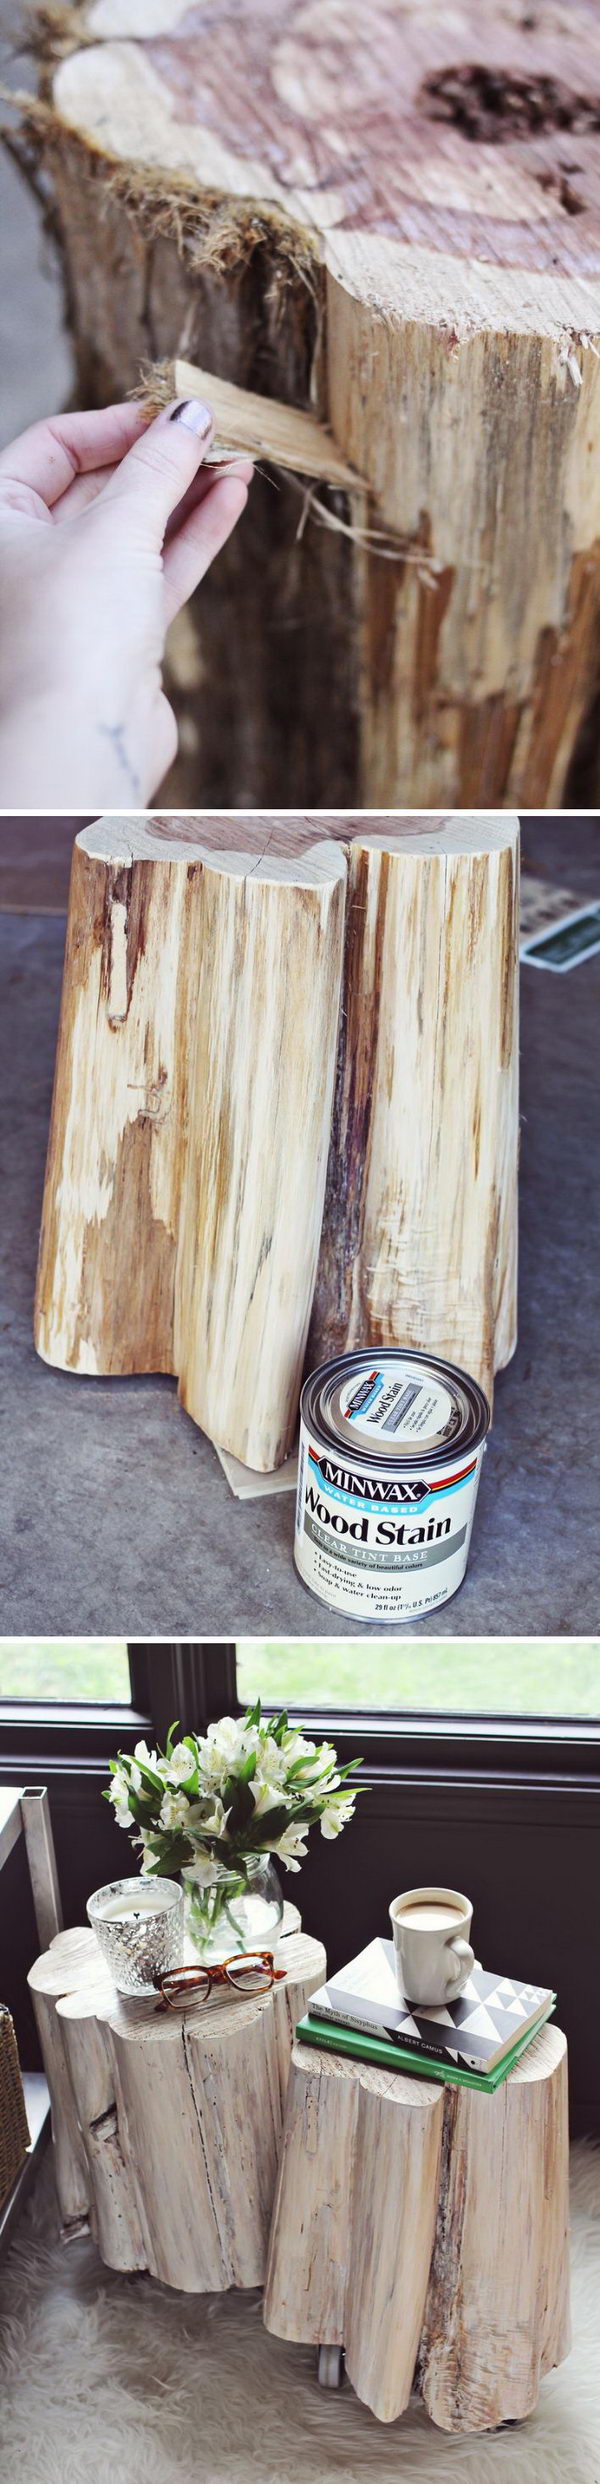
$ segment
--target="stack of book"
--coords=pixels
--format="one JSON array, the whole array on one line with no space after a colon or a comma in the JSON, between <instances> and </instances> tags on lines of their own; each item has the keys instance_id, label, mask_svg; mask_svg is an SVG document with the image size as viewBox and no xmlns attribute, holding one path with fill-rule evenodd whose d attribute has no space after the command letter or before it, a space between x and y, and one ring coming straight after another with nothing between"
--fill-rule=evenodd
<instances>
[{"instance_id":1,"label":"stack of book","mask_svg":"<svg viewBox=\"0 0 600 2484\"><path fill-rule=\"evenodd\" d=\"M484 2090L494 2090L510 2071L555 2009L554 1992L487 1971L476 1963L460 1997L439 2008L414 2008L398 1993L392 1940L377 1939L312 1995L308 2011L295 2032L302 2041L371 2062L440 2081L465 2084Z\"/></svg>"}]
</instances>

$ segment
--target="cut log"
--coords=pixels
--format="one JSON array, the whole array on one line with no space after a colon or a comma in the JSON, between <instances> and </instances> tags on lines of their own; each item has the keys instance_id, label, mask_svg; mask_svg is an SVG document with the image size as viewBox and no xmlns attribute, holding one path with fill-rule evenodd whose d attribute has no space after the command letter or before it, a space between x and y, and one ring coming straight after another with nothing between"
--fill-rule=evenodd
<instances>
[{"instance_id":1,"label":"cut log","mask_svg":"<svg viewBox=\"0 0 600 2484\"><path fill-rule=\"evenodd\" d=\"M82 1963L74 1933L72 1983L66 1946L62 1949L59 1974L52 1950L31 1971L37 1993L46 1988L47 2014L40 2029L52 2071L51 2011L69 2083L55 2097L55 2130L60 2146L64 2108L77 2114L80 2147L86 2164L90 2220L103 2260L119 2270L142 2268L176 2288L195 2293L263 2283L288 2070L296 2022L327 1969L323 1946L294 1931L281 1940L277 1958L287 1975L270 1993L250 2001L215 1990L208 2003L161 2017L152 2001L129 2001L117 1995L95 1952Z\"/></svg>"},{"instance_id":2,"label":"cut log","mask_svg":"<svg viewBox=\"0 0 600 2484\"><path fill-rule=\"evenodd\" d=\"M283 2338L344 2345L347 2371L358 2393L387 2421L400 2413L410 2397L425 2305L434 2237L443 2117L442 2091L434 2085L360 2067L329 2054L316 2056L295 2045L285 2118L283 2151L274 2209L264 2310L266 2326Z\"/></svg>"},{"instance_id":3,"label":"cut log","mask_svg":"<svg viewBox=\"0 0 600 2484\"><path fill-rule=\"evenodd\" d=\"M291 862L284 854L250 860L177 835L177 828L112 819L80 834L74 849L67 951L39 1269L35 1334L39 1353L62 1367L83 1373L177 1372L184 1406L220 1445L262 1472L278 1465L291 1447L319 1247L336 1060L345 895L345 854L327 841Z\"/></svg>"},{"instance_id":4,"label":"cut log","mask_svg":"<svg viewBox=\"0 0 600 2484\"><path fill-rule=\"evenodd\" d=\"M34 1964L28 1976L45 2072L50 2093L56 2182L60 2209L65 2229L78 2227L90 2219L90 2186L87 2160L79 2125L61 2026L56 2013L56 2003L63 1993L94 1972L98 1951L93 1933L82 1930L76 1933L62 1934Z\"/></svg>"},{"instance_id":5,"label":"cut log","mask_svg":"<svg viewBox=\"0 0 600 2484\"><path fill-rule=\"evenodd\" d=\"M597 687L600 554L600 0L516 11L512 0L459 0L450 17L443 0L371 0L371 5L246 0L207 19L199 0L90 0L66 25L48 20L40 105L25 123L52 190L84 398L101 401L136 386L143 363L183 357L235 384L319 415L371 494L373 522L399 537L400 551L388 562L338 533L308 525L297 542L298 487L255 479L242 527L173 639L172 661L183 736L173 800L542 806L560 800L574 744ZM326 489L327 514L352 529L351 496Z\"/></svg>"},{"instance_id":6,"label":"cut log","mask_svg":"<svg viewBox=\"0 0 600 2484\"><path fill-rule=\"evenodd\" d=\"M307 1357L311 1368L352 1346L402 1344L438 1353L472 1373L492 1399L494 1374L515 1351L517 1314L519 832L516 821L487 817L404 827L357 836L349 848L346 951L338 1074L322 1243Z\"/></svg>"},{"instance_id":7,"label":"cut log","mask_svg":"<svg viewBox=\"0 0 600 2484\"><path fill-rule=\"evenodd\" d=\"M537 2403L540 2377L566 2358L570 2344L568 2229L568 2105L566 2041L559 2030L547 2026L492 2098L466 2088L446 2092L446 2116L436 2238L420 2356L420 2388L431 2418L446 2431L480 2431L502 2421L523 2419Z\"/></svg>"},{"instance_id":8,"label":"cut log","mask_svg":"<svg viewBox=\"0 0 600 2484\"><path fill-rule=\"evenodd\" d=\"M308 1368L349 1347L398 1343L438 1353L466 1368L492 1396L494 1373L514 1351L516 1327L518 1091L518 827L515 820L382 822L335 842L301 821L105 820L80 834L75 844L63 995L39 1262L35 1326L37 1350L58 1367L84 1373L175 1372L183 1405L219 1446L262 1473L279 1465L293 1444L309 1319ZM346 873L350 891L343 953Z\"/></svg>"},{"instance_id":9,"label":"cut log","mask_svg":"<svg viewBox=\"0 0 600 2484\"><path fill-rule=\"evenodd\" d=\"M446 2431L480 2433L529 2414L536 2403L541 2376L565 2358L569 2348L567 2044L559 2030L546 2028L495 2094L432 2084L294 2045L264 2302L266 2328L285 2339L345 2347L347 2373L359 2397L384 2422L402 2414L416 2384L434 2423Z\"/></svg>"}]
</instances>

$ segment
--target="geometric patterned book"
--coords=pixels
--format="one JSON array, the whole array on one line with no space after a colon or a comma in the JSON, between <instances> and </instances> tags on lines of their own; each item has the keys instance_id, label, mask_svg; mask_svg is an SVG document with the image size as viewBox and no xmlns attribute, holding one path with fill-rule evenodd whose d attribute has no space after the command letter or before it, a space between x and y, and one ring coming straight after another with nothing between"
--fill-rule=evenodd
<instances>
[{"instance_id":1,"label":"geometric patterned book","mask_svg":"<svg viewBox=\"0 0 600 2484\"><path fill-rule=\"evenodd\" d=\"M372 2064L390 2071L452 2086L464 2086L492 2094L508 2076L522 2055L532 2043L554 2010L553 1996L548 2003L547 2009L528 2031L515 2041L494 2068L481 2072L458 2064L421 2050L408 2050L398 2039L390 2040L382 2030L378 2038L366 2031L358 2032L355 2027L337 2023L331 2015L327 2018L307 2014L298 2023L296 2030L297 2041Z\"/></svg>"},{"instance_id":2,"label":"geometric patterned book","mask_svg":"<svg viewBox=\"0 0 600 2484\"><path fill-rule=\"evenodd\" d=\"M405 2051L439 2060L449 2067L475 2071L485 2077L498 2066L519 2040L532 2036L555 1999L549 1990L475 1966L460 1997L439 2008L417 2008L402 1999L396 1980L393 1942L376 1938L362 1953L310 1997L309 2016L326 2024L342 2026L401 2047Z\"/></svg>"}]
</instances>

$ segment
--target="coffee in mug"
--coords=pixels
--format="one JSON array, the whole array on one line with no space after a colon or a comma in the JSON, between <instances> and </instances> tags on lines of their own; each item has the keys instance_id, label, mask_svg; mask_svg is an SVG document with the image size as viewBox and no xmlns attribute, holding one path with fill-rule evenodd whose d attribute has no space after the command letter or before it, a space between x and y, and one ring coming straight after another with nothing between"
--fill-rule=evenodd
<instances>
[{"instance_id":1,"label":"coffee in mug","mask_svg":"<svg viewBox=\"0 0 600 2484\"><path fill-rule=\"evenodd\" d=\"M458 1997L465 1987L474 1964L474 1953L468 1938L472 1919L472 1904L463 1894L453 1890L434 1887L422 1887L406 1891L392 1901L389 1911L392 1927L397 1981L403 1997L416 2007L440 2007Z\"/></svg>"}]
</instances>

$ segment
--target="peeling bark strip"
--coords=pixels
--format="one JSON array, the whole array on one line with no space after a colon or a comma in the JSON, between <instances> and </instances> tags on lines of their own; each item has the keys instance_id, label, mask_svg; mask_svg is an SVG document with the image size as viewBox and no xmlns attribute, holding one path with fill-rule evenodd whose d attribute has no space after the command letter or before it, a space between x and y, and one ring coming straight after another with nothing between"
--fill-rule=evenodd
<instances>
[{"instance_id":1,"label":"peeling bark strip","mask_svg":"<svg viewBox=\"0 0 600 2484\"><path fill-rule=\"evenodd\" d=\"M492 1397L494 1373L511 1357L516 1341L518 1109L518 823L489 817L389 829L356 837L349 849L344 999L322 1240L307 1359L309 1369L352 1346L402 1344L438 1353L466 1368Z\"/></svg>"},{"instance_id":2,"label":"peeling bark strip","mask_svg":"<svg viewBox=\"0 0 600 2484\"><path fill-rule=\"evenodd\" d=\"M295 2026L327 1970L323 1946L294 1931L285 1937L278 1960L286 1969L286 1981L254 2001L220 1995L181 2016L158 2019L150 2004L119 1999L96 1949L80 1949L84 1934L63 1935L59 1969L57 1943L36 1963L30 1978L37 2004L46 2003L39 2023L44 2060L53 2096L55 2141L59 2157L70 2114L76 2113L95 2236L104 2262L119 2270L143 2269L182 2291L199 2292L260 2285L264 2278L286 2084ZM66 2073L56 2081L57 2043Z\"/></svg>"},{"instance_id":3,"label":"peeling bark strip","mask_svg":"<svg viewBox=\"0 0 600 2484\"><path fill-rule=\"evenodd\" d=\"M511 1357L516 1335L518 826L489 816L481 820L379 822L345 846L301 821L105 821L80 834L75 851L36 1301L35 1338L39 1353L64 1369L108 1375L154 1370L176 1373L183 1405L210 1437L257 1470L273 1470L293 1443L309 1320L308 1367L354 1345L412 1344L462 1364L492 1394L494 1372Z\"/></svg>"},{"instance_id":4,"label":"peeling bark strip","mask_svg":"<svg viewBox=\"0 0 600 2484\"><path fill-rule=\"evenodd\" d=\"M209 45L201 0L155 0L139 34L130 0L88 0L65 32L46 25L40 105L26 124L54 200L84 400L102 402L135 388L145 363L186 361L329 426L341 462L367 479L372 523L406 547L401 561L366 557L365 546L310 524L298 540L299 482L255 479L243 524L171 639L171 684L181 722L181 753L169 790L172 802L535 805L560 801L578 732L597 691L597 592L579 596L576 580L600 540L600 0L570 0L569 9L515 12L512 0L460 0L449 23L445 3L325 0L308 18L301 0L248 0L211 16ZM326 517L352 524L351 494L325 486ZM559 649L561 728L554 731L556 672L544 659Z\"/></svg>"},{"instance_id":5,"label":"peeling bark strip","mask_svg":"<svg viewBox=\"0 0 600 2484\"><path fill-rule=\"evenodd\" d=\"M499 2090L488 2096L462 2087L450 2089L294 2045L270 2245L264 2312L267 2329L288 2340L345 2345L347 2371L358 2396L384 2422L402 2414L416 2385L435 2424L456 2433L483 2432L528 2415L536 2404L540 2378L566 2357L569 2348L567 2043L558 2029L546 2027Z\"/></svg>"}]
</instances>

